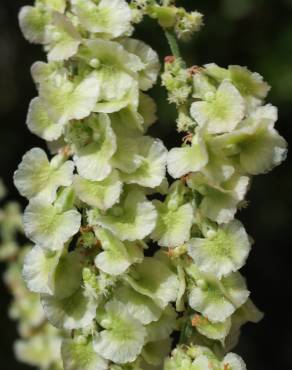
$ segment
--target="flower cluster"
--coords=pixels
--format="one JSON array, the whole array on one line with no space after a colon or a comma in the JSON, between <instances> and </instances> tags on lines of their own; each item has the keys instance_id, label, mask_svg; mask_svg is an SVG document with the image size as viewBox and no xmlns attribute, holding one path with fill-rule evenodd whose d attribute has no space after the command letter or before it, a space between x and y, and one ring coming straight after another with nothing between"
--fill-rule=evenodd
<instances>
[{"instance_id":1,"label":"flower cluster","mask_svg":"<svg viewBox=\"0 0 292 370\"><path fill-rule=\"evenodd\" d=\"M240 221L234 218L238 210L245 205L245 197L251 182L251 176L267 173L284 160L287 152L287 144L274 127L277 120L277 108L264 102L270 87L259 74L250 72L247 68L233 65L226 69L213 64L186 69L179 58L167 58L162 80L169 93L169 100L177 104L178 114L178 132L186 132L182 147L171 149L168 154L167 164L168 172L174 179L178 179L170 188L165 202L157 205L159 231L153 235L159 246L169 248L169 254L183 277L186 301L181 306L185 308L181 323L183 334L183 343L189 345L193 343L214 349L221 360L229 349L236 345L241 325L247 321L257 322L262 316L249 298L250 293L239 270L244 265L249 254L252 242ZM178 350L166 364L166 369L245 369L243 362L227 355L221 364L214 358L215 363L208 366L213 355L198 348L195 353L205 353L186 360L185 355Z\"/></svg>"},{"instance_id":2,"label":"flower cluster","mask_svg":"<svg viewBox=\"0 0 292 370\"><path fill-rule=\"evenodd\" d=\"M49 158L43 149L35 148L26 153L14 176L14 182L20 193L29 200L23 219L25 234L36 244L24 260L23 276L30 290L40 295L46 317L57 328L66 332L62 345L62 356L65 369L125 369L152 368L162 363L171 346L170 334L177 326L175 308L170 304L176 300L179 284L178 278L165 261L152 253L145 257L150 234L155 231L158 213L153 202L147 199L148 195L165 192L167 188L166 172L167 150L161 141L146 135L147 128L156 121L155 102L145 93L156 81L160 67L158 55L145 43L130 37L133 30L131 9L125 0L81 0L61 1L44 0L36 2L35 7L25 6L20 12L19 18L22 31L29 41L43 44L48 56L48 63L38 62L32 66L32 73L39 95L30 104L27 120L29 130L47 141L53 158Z\"/></svg>"},{"instance_id":3,"label":"flower cluster","mask_svg":"<svg viewBox=\"0 0 292 370\"><path fill-rule=\"evenodd\" d=\"M23 237L23 229L21 223L21 211L19 205L14 202L8 202L0 211L0 261L6 262L7 268L4 274L3 278L13 298L9 308L9 317L17 322L18 330L21 339L17 340L14 345L15 354L18 360L27 364L35 366L41 370L63 370L60 354L61 338L60 332L49 324L45 316L37 294L33 293L28 290L22 277L22 268L24 259L31 249L30 245L21 245L18 241L19 236ZM0 201L4 197L5 191L0 191ZM0 182L1 190L3 190L2 183Z\"/></svg>"},{"instance_id":4,"label":"flower cluster","mask_svg":"<svg viewBox=\"0 0 292 370\"><path fill-rule=\"evenodd\" d=\"M38 147L26 153L14 176L14 182L20 193L29 200L23 219L25 234L36 244L24 259L23 275L30 291L40 294L45 314L49 321L64 333L61 350L64 370L155 370L161 368L171 349L171 333L176 330L181 331L180 345L165 363L165 370L186 369L245 370L244 362L234 354L225 354L236 344L241 326L247 321L257 322L262 316L249 298L249 292L239 270L244 265L251 247L251 240L241 223L234 219L237 210L244 205L251 176L267 172L282 162L286 154L286 143L273 127L277 118L277 109L264 103L269 87L259 75L237 65L225 69L213 64L188 69L177 55L166 58L166 68L161 80L169 93L169 100L178 106L178 130L187 133L182 147L167 151L162 141L146 134L148 127L156 121L156 104L146 93L156 82L160 67L157 53L143 42L132 38L133 24L141 20L144 14L156 19L164 29L173 52L177 51L173 33L183 40L199 29L202 23L202 16L198 12L189 13L166 0L162 6L151 0L127 2L123 0L37 0L34 7L24 6L19 16L22 31L29 41L42 44L48 55L48 63L38 62L32 66L32 75L38 90L38 97L32 100L27 117L28 129L47 141L52 158ZM165 168L174 180L169 187Z\"/></svg>"}]
</instances>

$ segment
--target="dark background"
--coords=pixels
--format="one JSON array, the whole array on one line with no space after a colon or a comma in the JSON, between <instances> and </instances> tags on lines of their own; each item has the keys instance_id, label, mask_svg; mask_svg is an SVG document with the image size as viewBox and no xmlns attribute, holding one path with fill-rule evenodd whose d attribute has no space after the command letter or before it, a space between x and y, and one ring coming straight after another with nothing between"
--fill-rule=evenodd
<instances>
[{"instance_id":1,"label":"dark background","mask_svg":"<svg viewBox=\"0 0 292 370\"><path fill-rule=\"evenodd\" d=\"M256 325L249 324L244 328L239 346L236 350L246 361L248 370L292 370L291 279L291 247L292 229L290 213L292 209L292 186L291 159L289 155L287 161L268 175L255 178L248 198L251 206L239 214L246 226L248 231L256 241L244 272L247 277L253 300L266 314L263 321ZM278 129L289 142L292 137L292 0L190 0L177 2L192 10L197 9L205 14L205 26L192 43L182 47L184 57L190 65L214 62L222 66L233 64L245 65L262 74L273 87L268 100L279 107L280 115ZM11 177L23 154L33 146L46 146L43 142L31 134L27 129L25 123L26 113L29 102L36 94L29 72L30 65L35 61L45 59L40 47L28 44L20 33L17 22L17 14L20 7L31 2L22 0L1 0L0 5L0 164L0 175L4 180L9 190L11 199L17 199L23 203L13 186ZM15 361L12 350L12 344L16 336L15 324L8 320L6 312L10 297L1 284L0 307L0 368L4 370L29 369ZM160 120L152 131L152 135L157 135L164 139L169 148L178 143L180 139L176 133L174 121L175 111L165 103L165 95L158 86L152 93L160 105ZM139 26L137 36L142 38L159 51L161 57L170 54L160 29L148 20L143 26Z\"/></svg>"}]
</instances>

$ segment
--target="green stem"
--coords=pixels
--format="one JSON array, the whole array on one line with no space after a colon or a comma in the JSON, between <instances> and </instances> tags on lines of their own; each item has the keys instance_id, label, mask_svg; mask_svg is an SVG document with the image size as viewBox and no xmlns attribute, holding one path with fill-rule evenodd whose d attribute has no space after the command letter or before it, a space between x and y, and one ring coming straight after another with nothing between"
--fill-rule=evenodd
<instances>
[{"instance_id":1,"label":"green stem","mask_svg":"<svg viewBox=\"0 0 292 370\"><path fill-rule=\"evenodd\" d=\"M173 32L166 29L164 29L164 32L171 50L172 55L177 59L181 61L180 62L182 68L186 68L186 64L182 58L181 55L178 43L175 35Z\"/></svg>"},{"instance_id":2,"label":"green stem","mask_svg":"<svg viewBox=\"0 0 292 370\"><path fill-rule=\"evenodd\" d=\"M172 53L174 57L179 58L181 58L181 56L178 44L175 36L173 32L169 31L166 28L164 31L169 45Z\"/></svg>"}]
</instances>

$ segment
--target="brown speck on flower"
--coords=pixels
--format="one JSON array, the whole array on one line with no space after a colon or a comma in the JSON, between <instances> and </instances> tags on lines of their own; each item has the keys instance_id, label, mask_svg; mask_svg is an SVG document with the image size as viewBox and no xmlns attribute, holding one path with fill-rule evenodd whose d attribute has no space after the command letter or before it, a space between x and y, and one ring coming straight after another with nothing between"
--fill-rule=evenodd
<instances>
[{"instance_id":1,"label":"brown speck on flower","mask_svg":"<svg viewBox=\"0 0 292 370\"><path fill-rule=\"evenodd\" d=\"M175 57L173 56L167 56L164 58L164 62L167 64L170 64L174 62L175 61Z\"/></svg>"}]
</instances>

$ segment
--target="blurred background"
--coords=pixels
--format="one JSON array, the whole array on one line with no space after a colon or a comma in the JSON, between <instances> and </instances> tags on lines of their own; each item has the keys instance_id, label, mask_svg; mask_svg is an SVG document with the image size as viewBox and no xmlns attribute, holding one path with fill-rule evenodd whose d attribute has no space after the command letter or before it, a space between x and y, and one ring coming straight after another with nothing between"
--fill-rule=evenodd
<instances>
[{"instance_id":1,"label":"blurred background","mask_svg":"<svg viewBox=\"0 0 292 370\"><path fill-rule=\"evenodd\" d=\"M290 155L288 161L268 175L256 177L248 197L250 203L249 208L241 212L238 217L244 222L250 235L256 240L247 265L243 272L247 277L253 299L260 309L266 313L264 320L258 325L249 324L244 328L239 346L236 350L246 361L248 370L292 370L292 328L290 315L291 311L292 292L290 240L292 239L292 165ZM182 45L183 55L189 64L202 64L213 62L223 66L230 64L240 64L260 73L273 87L268 100L279 107L279 116L278 129L288 141L292 142L292 0L187 0L178 2L191 10L198 10L205 14L205 26L190 44ZM33 2L22 0L1 0L0 7L0 174L9 190L9 198L18 200L24 205L13 186L11 178L23 154L33 146L45 147L45 143L31 134L26 127L25 120L29 102L36 94L29 72L31 64L37 60L43 60L44 56L40 47L28 44L23 38L18 28L17 13L21 6ZM7 317L7 308L10 298L1 281L0 308L0 368L4 370L24 370L29 368L16 362L13 355L12 344L17 335L15 325ZM159 121L152 130L152 134L161 137L170 148L181 140L176 133L174 124L175 112L167 103L162 89L158 87L151 92L160 106ZM144 39L164 56L169 54L165 40L161 31L152 21L147 21L137 29L137 36Z\"/></svg>"}]
</instances>

